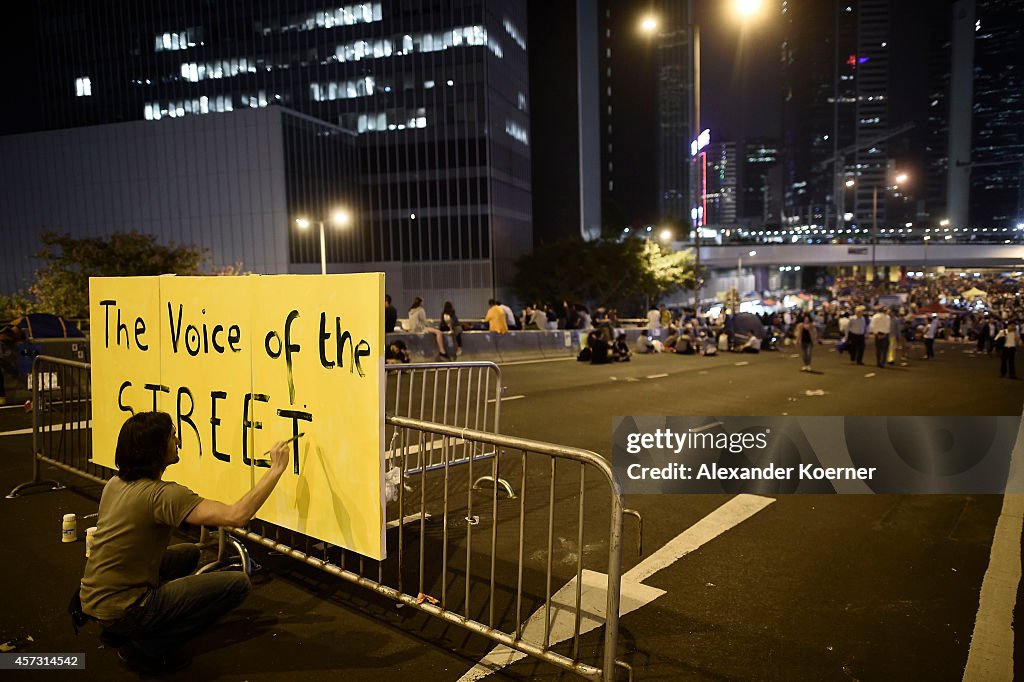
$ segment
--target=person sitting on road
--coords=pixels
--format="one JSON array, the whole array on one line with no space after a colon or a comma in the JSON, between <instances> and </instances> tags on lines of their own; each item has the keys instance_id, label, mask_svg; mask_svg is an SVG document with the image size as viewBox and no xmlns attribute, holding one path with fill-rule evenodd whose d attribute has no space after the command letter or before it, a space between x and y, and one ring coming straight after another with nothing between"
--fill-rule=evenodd
<instances>
[{"instance_id":1,"label":"person sitting on road","mask_svg":"<svg viewBox=\"0 0 1024 682\"><path fill-rule=\"evenodd\" d=\"M630 361L632 353L626 340L626 333L620 333L612 346L612 353L614 361L619 362L626 362Z\"/></svg>"},{"instance_id":2,"label":"person sitting on road","mask_svg":"<svg viewBox=\"0 0 1024 682\"><path fill-rule=\"evenodd\" d=\"M401 364L410 363L411 359L407 346L401 339L397 339L389 344L385 354L385 364Z\"/></svg>"},{"instance_id":3,"label":"person sitting on road","mask_svg":"<svg viewBox=\"0 0 1024 682\"><path fill-rule=\"evenodd\" d=\"M271 466L248 492L232 505L203 498L180 484L162 480L166 469L179 461L179 443L171 416L163 412L140 412L127 419L120 429L115 450L117 473L104 486L100 500L96 531L79 592L82 613L100 622L104 629L102 637L124 640L118 654L128 667L142 674L160 674L180 669L190 662L176 652L178 647L243 602L252 588L245 572L212 572L196 575L201 549L195 544L168 545L172 532L182 524L235 527L244 527L266 501L284 473L290 460L286 441L278 441L270 450Z\"/></svg>"},{"instance_id":4,"label":"person sitting on road","mask_svg":"<svg viewBox=\"0 0 1024 682\"><path fill-rule=\"evenodd\" d=\"M594 330L588 334L587 347L590 351L590 364L606 364L611 362L610 353L610 347L608 341L604 338L604 334L599 330Z\"/></svg>"}]
</instances>

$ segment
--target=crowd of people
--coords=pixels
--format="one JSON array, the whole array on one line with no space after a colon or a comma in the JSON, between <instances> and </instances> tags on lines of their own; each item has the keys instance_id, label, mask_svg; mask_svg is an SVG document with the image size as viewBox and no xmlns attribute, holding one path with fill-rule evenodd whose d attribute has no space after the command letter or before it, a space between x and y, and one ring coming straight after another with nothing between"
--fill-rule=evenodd
<instances>
[{"instance_id":1,"label":"crowd of people","mask_svg":"<svg viewBox=\"0 0 1024 682\"><path fill-rule=\"evenodd\" d=\"M416 297L410 306L406 331L433 335L441 359L454 359L446 349L444 336L452 337L455 357L461 355L463 330L481 329L500 334L515 330L581 330L589 333L580 358L596 362L627 361L633 353L666 352L693 355L713 355L721 351L757 353L793 344L802 357L801 371L812 371L814 349L825 338L837 339L837 349L848 354L851 363L862 365L869 348L879 369L888 367L907 357L913 345L920 342L924 360L934 360L936 339L975 344L977 353L1001 357L1000 376L1016 378L1015 358L1024 314L1024 301L1019 283L1010 278L989 276L965 278L958 275L940 275L890 286L867 282L862 278L838 278L831 286L831 297L814 304L807 298L801 308L758 314L759 329L739 324L744 315L725 315L714 320L690 311L671 310L663 304L652 306L644 318L644 331L631 347L626 341L616 309L600 305L592 310L585 305L566 300L560 307L538 303L525 305L518 316L500 300L490 299L484 320L478 327L461 323L450 300L445 302L435 327L428 322L421 297ZM390 344L387 357L389 362L409 362L408 351L400 341ZM400 330L397 313L386 296L385 331Z\"/></svg>"}]
</instances>

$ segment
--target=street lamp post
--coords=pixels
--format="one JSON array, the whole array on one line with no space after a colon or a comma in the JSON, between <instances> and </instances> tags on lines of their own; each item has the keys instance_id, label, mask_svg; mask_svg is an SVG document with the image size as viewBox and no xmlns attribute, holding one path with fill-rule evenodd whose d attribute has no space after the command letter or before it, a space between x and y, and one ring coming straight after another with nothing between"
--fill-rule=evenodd
<instances>
[{"instance_id":1,"label":"street lamp post","mask_svg":"<svg viewBox=\"0 0 1024 682\"><path fill-rule=\"evenodd\" d=\"M308 229L315 221L319 227L319 238L321 269L321 274L326 276L326 255L325 236L324 219L318 219L314 221L304 217L296 218L296 224L303 230ZM332 223L338 226L344 226L348 225L350 221L350 217L347 211L339 210L334 212L331 218Z\"/></svg>"},{"instance_id":2,"label":"street lamp post","mask_svg":"<svg viewBox=\"0 0 1024 682\"><path fill-rule=\"evenodd\" d=\"M700 25L695 16L694 0L687 0L687 17L691 54L689 80L690 87L691 140L696 142L702 135L700 92L701 88L700 47ZM688 198L691 210L695 210L697 215L694 223L695 301L695 314L699 316L701 283L700 271L701 265L701 250L702 222L707 217L703 215L702 186L702 179L698 171L700 167L700 155L693 155L691 163L693 167L692 180ZM744 19L756 16L761 10L762 0L733 0L735 13ZM645 33L653 33L659 25L656 18L649 16L642 19L641 28Z\"/></svg>"},{"instance_id":3,"label":"street lamp post","mask_svg":"<svg viewBox=\"0 0 1024 682\"><path fill-rule=\"evenodd\" d=\"M694 0L688 0L687 15L690 32L690 44L692 49L691 68L691 140L697 140L701 133L700 70L700 27L694 16ZM695 293L694 312L696 317L700 317L701 265L701 230L704 217L701 212L702 204L699 200L700 179L697 172L700 167L699 156L695 156L691 162L692 174L692 199L689 203L691 207L697 205L697 214L694 229L695 271Z\"/></svg>"},{"instance_id":4,"label":"street lamp post","mask_svg":"<svg viewBox=\"0 0 1024 682\"><path fill-rule=\"evenodd\" d=\"M872 275L873 280L877 282L876 263L876 255L877 237L878 231L877 224L878 210L877 212L878 195L879 185L873 186L872 201L872 218L871 253ZM905 173L901 173L895 176L895 187L905 183L908 177Z\"/></svg>"}]
</instances>

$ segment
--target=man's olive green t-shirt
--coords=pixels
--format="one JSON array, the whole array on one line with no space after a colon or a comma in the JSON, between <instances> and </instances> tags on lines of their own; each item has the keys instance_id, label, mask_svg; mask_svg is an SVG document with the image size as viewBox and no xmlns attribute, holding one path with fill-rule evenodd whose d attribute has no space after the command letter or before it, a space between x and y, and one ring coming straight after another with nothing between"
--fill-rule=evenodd
<instances>
[{"instance_id":1,"label":"man's olive green t-shirt","mask_svg":"<svg viewBox=\"0 0 1024 682\"><path fill-rule=\"evenodd\" d=\"M178 483L149 479L140 479L128 482L115 475L105 485L100 501L97 525L90 557L87 562L81 585L81 599L84 612L101 620L116 620L148 590L159 586L159 572L163 555L174 529L180 525L203 498Z\"/></svg>"}]
</instances>

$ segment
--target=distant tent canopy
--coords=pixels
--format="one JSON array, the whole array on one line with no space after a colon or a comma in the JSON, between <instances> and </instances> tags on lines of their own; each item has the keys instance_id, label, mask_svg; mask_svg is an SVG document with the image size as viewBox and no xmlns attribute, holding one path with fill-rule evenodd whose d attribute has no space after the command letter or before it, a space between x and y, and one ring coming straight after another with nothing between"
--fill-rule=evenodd
<instances>
[{"instance_id":1,"label":"distant tent canopy","mask_svg":"<svg viewBox=\"0 0 1024 682\"><path fill-rule=\"evenodd\" d=\"M978 298L983 298L987 296L987 292L984 291L975 287L971 287L973 288L961 292L961 297L962 295L965 299L972 300Z\"/></svg>"}]
</instances>

